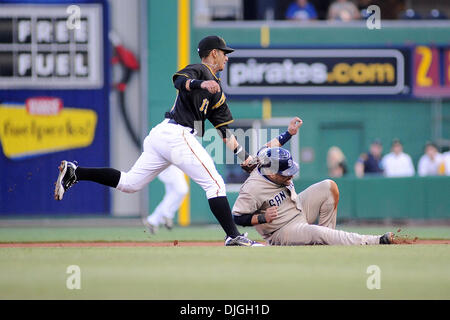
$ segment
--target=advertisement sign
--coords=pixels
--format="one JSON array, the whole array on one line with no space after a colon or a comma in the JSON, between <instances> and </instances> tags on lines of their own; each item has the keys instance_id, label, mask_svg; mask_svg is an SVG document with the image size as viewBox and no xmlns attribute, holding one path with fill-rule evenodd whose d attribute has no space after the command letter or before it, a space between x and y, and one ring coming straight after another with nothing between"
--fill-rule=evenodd
<instances>
[{"instance_id":1,"label":"advertisement sign","mask_svg":"<svg viewBox=\"0 0 450 320\"><path fill-rule=\"evenodd\" d=\"M450 97L450 48L445 48L426 46L416 46L414 52L414 95L418 97Z\"/></svg>"},{"instance_id":2,"label":"advertisement sign","mask_svg":"<svg viewBox=\"0 0 450 320\"><path fill-rule=\"evenodd\" d=\"M315 96L319 97L340 96L410 96L409 50L393 49L363 49L359 48L347 49L333 49L246 49L238 50L230 56L226 68L221 75L224 89L229 96L276 96L280 97L297 96Z\"/></svg>"},{"instance_id":3,"label":"advertisement sign","mask_svg":"<svg viewBox=\"0 0 450 320\"><path fill-rule=\"evenodd\" d=\"M61 202L53 199L54 185L58 175L58 166L62 160L77 161L80 165L95 167L109 167L109 102L110 82L109 77L108 8L106 0L79 1L38 1L18 2L0 0L0 215L38 214L51 216L73 214L110 214L110 190L96 184L87 184L80 188L71 189Z\"/></svg>"}]
</instances>

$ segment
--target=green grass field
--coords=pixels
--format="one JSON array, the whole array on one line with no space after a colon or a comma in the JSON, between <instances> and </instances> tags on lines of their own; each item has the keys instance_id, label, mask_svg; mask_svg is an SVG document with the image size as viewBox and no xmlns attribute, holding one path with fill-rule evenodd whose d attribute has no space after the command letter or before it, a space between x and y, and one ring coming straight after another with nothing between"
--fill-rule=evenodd
<instances>
[{"instance_id":1,"label":"green grass field","mask_svg":"<svg viewBox=\"0 0 450 320\"><path fill-rule=\"evenodd\" d=\"M141 299L164 300L182 299L195 300L243 300L352 299L450 299L450 251L448 245L392 245L388 246L359 246L355 247L335 246L275 247L246 248L240 247L185 247L181 246L161 247L52 248L0 248L0 299ZM171 231L163 230L151 238L143 227L91 227L87 228L65 227L9 227L0 229L0 242L107 241L212 241L223 240L223 233L219 227L199 227L177 228ZM401 229L403 233L423 239L450 239L450 227L410 227ZM67 268L70 264L80 266L81 290L70 290L66 288ZM369 290L366 284L370 275L366 270L371 264L379 267L381 288ZM389 231L384 227L340 227L348 231L371 234L379 234ZM252 239L261 239L255 231L247 228Z\"/></svg>"}]
</instances>

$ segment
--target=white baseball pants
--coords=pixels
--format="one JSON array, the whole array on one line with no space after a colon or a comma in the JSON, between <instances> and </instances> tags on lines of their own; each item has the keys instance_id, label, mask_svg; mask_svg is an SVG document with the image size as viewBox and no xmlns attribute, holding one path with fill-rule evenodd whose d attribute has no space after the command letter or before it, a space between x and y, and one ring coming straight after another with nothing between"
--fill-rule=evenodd
<instances>
[{"instance_id":1,"label":"white baseball pants","mask_svg":"<svg viewBox=\"0 0 450 320\"><path fill-rule=\"evenodd\" d=\"M164 223L164 218L173 219L177 210L180 206L184 197L188 191L188 186L183 173L180 169L173 165L171 165L157 176L164 184L165 188L165 194L162 200L155 209L153 213L147 218L148 222L154 225L158 226Z\"/></svg>"},{"instance_id":2,"label":"white baseball pants","mask_svg":"<svg viewBox=\"0 0 450 320\"><path fill-rule=\"evenodd\" d=\"M150 182L171 164L175 165L185 173L205 190L208 199L221 196L226 196L225 184L222 178L218 172L212 159L193 133L191 128L186 127L176 124L168 123L169 119L166 119L153 128L145 139L143 145L143 152L131 169L127 172L121 172L121 176L117 188L124 192L131 193L139 191Z\"/></svg>"}]
</instances>

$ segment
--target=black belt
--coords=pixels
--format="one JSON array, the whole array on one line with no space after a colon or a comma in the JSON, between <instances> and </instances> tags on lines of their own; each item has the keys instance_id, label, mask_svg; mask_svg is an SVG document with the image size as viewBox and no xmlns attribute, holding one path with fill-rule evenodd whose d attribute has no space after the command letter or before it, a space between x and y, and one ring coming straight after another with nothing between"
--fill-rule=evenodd
<instances>
[{"instance_id":1,"label":"black belt","mask_svg":"<svg viewBox=\"0 0 450 320\"><path fill-rule=\"evenodd\" d=\"M175 120L171 118L172 119L169 119L168 123L179 125L181 125L175 121ZM189 132L192 134L196 133L195 132L195 130L193 129Z\"/></svg>"}]
</instances>

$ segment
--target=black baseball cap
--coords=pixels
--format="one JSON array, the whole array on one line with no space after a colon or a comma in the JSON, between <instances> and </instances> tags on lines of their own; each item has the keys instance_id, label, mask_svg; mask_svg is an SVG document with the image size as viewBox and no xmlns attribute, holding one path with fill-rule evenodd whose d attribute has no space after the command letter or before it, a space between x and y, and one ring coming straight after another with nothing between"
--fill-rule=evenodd
<instances>
[{"instance_id":1,"label":"black baseball cap","mask_svg":"<svg viewBox=\"0 0 450 320\"><path fill-rule=\"evenodd\" d=\"M371 144L376 144L382 146L382 143L380 139L379 138L375 138L372 142Z\"/></svg>"},{"instance_id":2,"label":"black baseball cap","mask_svg":"<svg viewBox=\"0 0 450 320\"><path fill-rule=\"evenodd\" d=\"M224 39L218 36L208 36L204 38L199 42L198 47L198 52L199 54L203 52L209 51L215 49L219 49L223 51L227 54L233 52L234 50L226 45L226 43Z\"/></svg>"}]
</instances>

